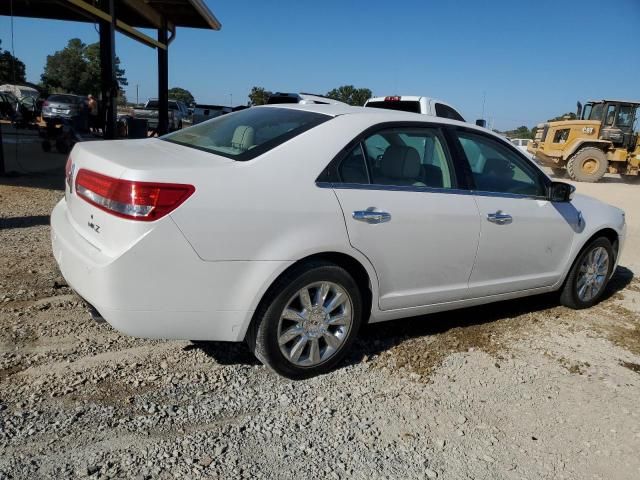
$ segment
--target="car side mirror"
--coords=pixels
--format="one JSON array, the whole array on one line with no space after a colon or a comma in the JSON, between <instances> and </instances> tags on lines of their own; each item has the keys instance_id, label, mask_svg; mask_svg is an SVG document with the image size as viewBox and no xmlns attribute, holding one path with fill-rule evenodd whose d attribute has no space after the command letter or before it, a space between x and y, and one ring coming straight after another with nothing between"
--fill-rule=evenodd
<instances>
[{"instance_id":1,"label":"car side mirror","mask_svg":"<svg viewBox=\"0 0 640 480\"><path fill-rule=\"evenodd\" d=\"M568 202L572 200L576 189L573 185L567 183L554 181L548 188L548 200L554 202Z\"/></svg>"}]
</instances>

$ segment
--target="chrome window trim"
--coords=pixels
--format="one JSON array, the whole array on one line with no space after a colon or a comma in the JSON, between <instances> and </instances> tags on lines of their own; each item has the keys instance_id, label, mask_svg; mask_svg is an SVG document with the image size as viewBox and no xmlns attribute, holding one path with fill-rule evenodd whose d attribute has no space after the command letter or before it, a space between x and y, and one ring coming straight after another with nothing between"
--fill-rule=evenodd
<instances>
[{"instance_id":1,"label":"chrome window trim","mask_svg":"<svg viewBox=\"0 0 640 480\"><path fill-rule=\"evenodd\" d=\"M460 195L469 195L489 197L539 200L551 201L545 197L510 193L492 192L473 190L446 188L442 188L415 186L400 186L392 185L370 184L336 183L319 181L315 183L318 188L365 190L388 191L420 192L427 193L436 193Z\"/></svg>"}]
</instances>

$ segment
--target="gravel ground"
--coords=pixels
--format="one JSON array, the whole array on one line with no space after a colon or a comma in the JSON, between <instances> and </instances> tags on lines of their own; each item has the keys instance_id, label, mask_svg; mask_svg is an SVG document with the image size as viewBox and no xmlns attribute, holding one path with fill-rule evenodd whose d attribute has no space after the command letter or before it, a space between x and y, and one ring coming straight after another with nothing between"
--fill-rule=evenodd
<instances>
[{"instance_id":1,"label":"gravel ground","mask_svg":"<svg viewBox=\"0 0 640 480\"><path fill-rule=\"evenodd\" d=\"M620 267L603 303L587 311L576 312L558 306L553 296L544 296L366 327L347 361L331 374L301 382L286 381L265 370L241 344L139 340L121 335L106 324L95 323L58 273L50 251L48 215L62 193L60 177L0 179L0 479L73 478L282 478L607 479L640 479L640 283L629 269Z\"/></svg>"}]
</instances>

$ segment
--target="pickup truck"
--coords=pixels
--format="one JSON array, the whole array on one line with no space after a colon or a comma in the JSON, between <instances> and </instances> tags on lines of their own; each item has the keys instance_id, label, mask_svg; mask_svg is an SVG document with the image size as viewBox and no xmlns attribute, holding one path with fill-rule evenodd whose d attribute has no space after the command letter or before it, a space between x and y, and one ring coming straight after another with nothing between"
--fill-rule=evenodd
<instances>
[{"instance_id":1,"label":"pickup truck","mask_svg":"<svg viewBox=\"0 0 640 480\"><path fill-rule=\"evenodd\" d=\"M169 121L168 126L170 131L178 130L191 123L190 120L187 106L183 102L174 100L169 100ZM158 126L158 113L159 103L157 99L149 99L143 108L135 108L133 111L133 116L138 119L146 119L148 122L148 130L156 130Z\"/></svg>"},{"instance_id":2,"label":"pickup truck","mask_svg":"<svg viewBox=\"0 0 640 480\"><path fill-rule=\"evenodd\" d=\"M418 113L451 119L461 121L465 121L458 111L443 101L428 97L420 96L387 96L385 97L374 97L367 100L364 107L377 108L396 110L407 112Z\"/></svg>"}]
</instances>

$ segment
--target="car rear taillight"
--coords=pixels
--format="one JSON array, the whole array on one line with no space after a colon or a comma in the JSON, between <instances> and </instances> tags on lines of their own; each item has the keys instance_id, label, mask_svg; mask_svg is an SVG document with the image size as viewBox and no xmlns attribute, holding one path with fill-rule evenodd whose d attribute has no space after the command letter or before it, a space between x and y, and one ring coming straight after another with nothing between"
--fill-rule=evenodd
<instances>
[{"instance_id":1,"label":"car rear taillight","mask_svg":"<svg viewBox=\"0 0 640 480\"><path fill-rule=\"evenodd\" d=\"M80 169L76 177L76 194L88 202L107 212L122 218L141 221L154 221L166 215L175 209L194 193L195 187L191 185L166 183L144 182L118 179L84 169Z\"/></svg>"},{"instance_id":2,"label":"car rear taillight","mask_svg":"<svg viewBox=\"0 0 640 480\"><path fill-rule=\"evenodd\" d=\"M387 96L386 98L385 96L385 101L400 101L401 99L401 97L399 96Z\"/></svg>"}]
</instances>

